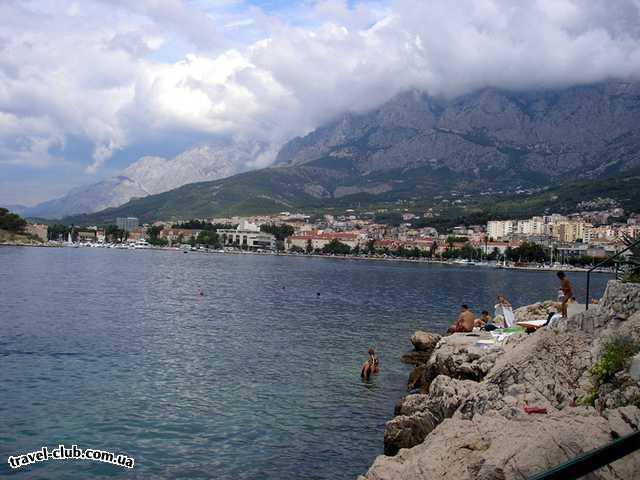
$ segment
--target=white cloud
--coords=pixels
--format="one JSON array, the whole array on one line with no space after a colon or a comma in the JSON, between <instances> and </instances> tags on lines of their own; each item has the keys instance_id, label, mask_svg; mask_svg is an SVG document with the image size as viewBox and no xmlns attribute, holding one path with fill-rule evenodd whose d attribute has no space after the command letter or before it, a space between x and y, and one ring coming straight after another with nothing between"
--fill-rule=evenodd
<instances>
[{"instance_id":1,"label":"white cloud","mask_svg":"<svg viewBox=\"0 0 640 480\"><path fill-rule=\"evenodd\" d=\"M418 87L437 95L457 95L479 87L526 88L550 87L597 81L612 77L633 77L640 72L640 6L637 0L490 0L361 2L350 8L344 0L323 0L274 14L234 1L211 4L203 1L147 0L138 2L93 0L80 2L44 0L30 3L4 1L0 6L0 96L0 163L51 166L66 159L59 153L70 135L93 144L93 155L80 169L99 173L113 153L133 145L143 151L145 139L155 136L170 138L175 131L261 141L277 146L292 136L302 134L346 110L363 110L377 105L403 89ZM255 165L267 165L273 154L257 159Z\"/></svg>"}]
</instances>

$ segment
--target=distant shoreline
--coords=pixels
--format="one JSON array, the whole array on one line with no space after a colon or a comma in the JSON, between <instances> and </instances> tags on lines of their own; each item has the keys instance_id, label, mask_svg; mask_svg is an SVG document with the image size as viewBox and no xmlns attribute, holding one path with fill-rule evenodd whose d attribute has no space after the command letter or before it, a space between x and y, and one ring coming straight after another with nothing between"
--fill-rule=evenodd
<instances>
[{"instance_id":1,"label":"distant shoreline","mask_svg":"<svg viewBox=\"0 0 640 480\"><path fill-rule=\"evenodd\" d=\"M147 250L196 253L205 254L215 254L277 256L283 256L299 258L316 258L346 260L369 261L398 262L424 264L431 264L466 267L478 267L501 270L512 270L542 272L555 272L560 271L586 273L588 268L567 265L559 266L545 266L531 265L525 266L486 264L488 263L446 261L442 260L366 256L340 255L299 254L284 252L226 251L222 252L213 250L186 250L181 248L167 247L156 247L152 246L141 250ZM0 246L19 247L56 248L95 248L95 247L59 245L53 244L36 244L2 243ZM592 273L614 274L611 270L595 269ZM115 250L136 250L128 248L108 248Z\"/></svg>"}]
</instances>

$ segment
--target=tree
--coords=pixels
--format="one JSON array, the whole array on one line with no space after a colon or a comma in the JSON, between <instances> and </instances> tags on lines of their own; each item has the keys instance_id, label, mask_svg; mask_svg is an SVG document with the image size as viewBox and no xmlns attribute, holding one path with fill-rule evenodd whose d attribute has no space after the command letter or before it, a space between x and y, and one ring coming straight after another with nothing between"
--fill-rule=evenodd
<instances>
[{"instance_id":1,"label":"tree","mask_svg":"<svg viewBox=\"0 0 640 480\"><path fill-rule=\"evenodd\" d=\"M375 245L375 241L374 239L370 239L367 243L366 250L370 255L376 253Z\"/></svg>"},{"instance_id":2,"label":"tree","mask_svg":"<svg viewBox=\"0 0 640 480\"><path fill-rule=\"evenodd\" d=\"M543 263L547 258L544 248L540 245L532 242L523 242L520 246L514 249L508 248L505 253L507 259L520 262L530 262Z\"/></svg>"},{"instance_id":3,"label":"tree","mask_svg":"<svg viewBox=\"0 0 640 480\"><path fill-rule=\"evenodd\" d=\"M312 240L310 239L308 239L306 245L306 253L309 254L313 253L314 248L313 247Z\"/></svg>"},{"instance_id":4,"label":"tree","mask_svg":"<svg viewBox=\"0 0 640 480\"><path fill-rule=\"evenodd\" d=\"M127 239L127 233L124 229L120 229L115 225L106 225L105 228L105 234L106 238L112 241L117 242L121 242Z\"/></svg>"},{"instance_id":5,"label":"tree","mask_svg":"<svg viewBox=\"0 0 640 480\"><path fill-rule=\"evenodd\" d=\"M217 223L212 223L203 221L197 220L191 220L178 224L173 224L171 228L178 229L201 230L216 231L220 229L235 229L238 225Z\"/></svg>"},{"instance_id":6,"label":"tree","mask_svg":"<svg viewBox=\"0 0 640 480\"><path fill-rule=\"evenodd\" d=\"M471 259L475 258L479 255L479 251L471 246L468 242L459 250L459 256L462 258Z\"/></svg>"},{"instance_id":7,"label":"tree","mask_svg":"<svg viewBox=\"0 0 640 480\"><path fill-rule=\"evenodd\" d=\"M221 243L219 234L214 231L204 230L197 236L197 243L203 245L214 248L221 248Z\"/></svg>"},{"instance_id":8,"label":"tree","mask_svg":"<svg viewBox=\"0 0 640 480\"><path fill-rule=\"evenodd\" d=\"M348 245L343 243L336 239L333 239L327 244L323 247L322 252L326 254L331 254L346 255L350 253L351 249Z\"/></svg>"},{"instance_id":9,"label":"tree","mask_svg":"<svg viewBox=\"0 0 640 480\"><path fill-rule=\"evenodd\" d=\"M295 253L305 253L305 250L302 248L296 245L293 245L289 250L290 252Z\"/></svg>"},{"instance_id":10,"label":"tree","mask_svg":"<svg viewBox=\"0 0 640 480\"><path fill-rule=\"evenodd\" d=\"M262 232L273 234L278 241L284 241L288 237L293 235L295 230L291 225L285 224L279 224L279 225L271 223L272 224L264 224L259 227Z\"/></svg>"},{"instance_id":11,"label":"tree","mask_svg":"<svg viewBox=\"0 0 640 480\"><path fill-rule=\"evenodd\" d=\"M27 224L26 220L25 220L18 215L10 212L5 208L0 208L0 229L6 230L12 232L22 232Z\"/></svg>"},{"instance_id":12,"label":"tree","mask_svg":"<svg viewBox=\"0 0 640 480\"><path fill-rule=\"evenodd\" d=\"M437 241L434 240L431 245L430 248L429 253L429 257L431 257L431 258L435 255L436 251L437 251L438 245Z\"/></svg>"},{"instance_id":13,"label":"tree","mask_svg":"<svg viewBox=\"0 0 640 480\"><path fill-rule=\"evenodd\" d=\"M163 246L168 244L168 240L159 236L163 229L163 226L152 226L147 229L148 241L151 245Z\"/></svg>"},{"instance_id":14,"label":"tree","mask_svg":"<svg viewBox=\"0 0 640 480\"><path fill-rule=\"evenodd\" d=\"M71 228L65 225L60 224L48 225L48 231L47 236L49 240L53 240L55 241L60 239L65 240L67 239L68 235L71 231Z\"/></svg>"}]
</instances>

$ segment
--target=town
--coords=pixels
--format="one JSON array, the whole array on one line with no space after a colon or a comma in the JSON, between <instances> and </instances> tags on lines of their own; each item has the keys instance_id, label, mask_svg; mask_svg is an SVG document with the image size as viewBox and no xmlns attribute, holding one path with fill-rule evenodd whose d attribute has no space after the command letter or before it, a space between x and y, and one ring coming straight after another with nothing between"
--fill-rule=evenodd
<instances>
[{"instance_id":1,"label":"town","mask_svg":"<svg viewBox=\"0 0 640 480\"><path fill-rule=\"evenodd\" d=\"M348 209L340 214L314 214L284 212L274 215L196 219L141 225L136 217L118 218L115 225L86 227L28 224L25 230L51 245L85 246L123 248L167 248L187 250L215 250L219 252L286 252L290 254L360 256L389 258L428 259L464 263L501 262L505 265L552 264L583 266L592 265L624 248L624 238L640 238L640 213L628 213L609 199L597 199L579 204L584 210L569 214L552 214L522 219L492 220L483 225L461 225L439 231L429 226L422 226L430 219L430 212L396 212L397 222L388 221L388 211L358 212Z\"/></svg>"}]
</instances>

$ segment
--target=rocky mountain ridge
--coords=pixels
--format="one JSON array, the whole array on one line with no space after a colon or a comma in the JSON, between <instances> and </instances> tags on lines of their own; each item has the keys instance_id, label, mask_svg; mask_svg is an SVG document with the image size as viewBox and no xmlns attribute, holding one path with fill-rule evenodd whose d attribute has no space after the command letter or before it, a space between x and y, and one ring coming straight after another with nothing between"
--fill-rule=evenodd
<instances>
[{"instance_id":1,"label":"rocky mountain ridge","mask_svg":"<svg viewBox=\"0 0 640 480\"><path fill-rule=\"evenodd\" d=\"M65 196L30 207L22 209L21 213L29 217L58 218L69 215L94 212L121 205L135 198L140 198L168 191L190 183L215 180L233 175L247 168L247 164L263 153L266 147L260 144L238 143L231 145L201 145L190 149L170 159L148 156L141 158L129 166L119 175L90 185L74 188Z\"/></svg>"},{"instance_id":2,"label":"rocky mountain ridge","mask_svg":"<svg viewBox=\"0 0 640 480\"><path fill-rule=\"evenodd\" d=\"M376 172L401 168L411 170L422 166L435 170L443 168L472 177L483 177L489 173L504 176L505 171L511 171L513 180L528 182L527 173L534 173L537 179L556 179L575 171L584 176L597 174L607 170L624 170L640 165L640 82L612 82L549 91L513 92L489 88L451 100L433 98L422 92L412 91L398 96L373 111L363 114L349 114L303 137L292 140L280 150L276 162L283 165L310 165L352 169L360 175L366 176Z\"/></svg>"},{"instance_id":3,"label":"rocky mountain ridge","mask_svg":"<svg viewBox=\"0 0 640 480\"><path fill-rule=\"evenodd\" d=\"M150 219L268 213L284 210L371 205L401 201L422 202L456 191L473 196L516 193L523 190L553 187L579 179L591 181L638 170L640 164L640 82L611 81L603 83L561 89L530 92L512 92L488 88L454 99L434 98L417 91L402 93L371 112L359 114L350 113L302 137L294 139L282 147L273 166L210 182L191 184L124 205L116 211L106 211L85 220L94 221L128 213Z\"/></svg>"}]
</instances>

